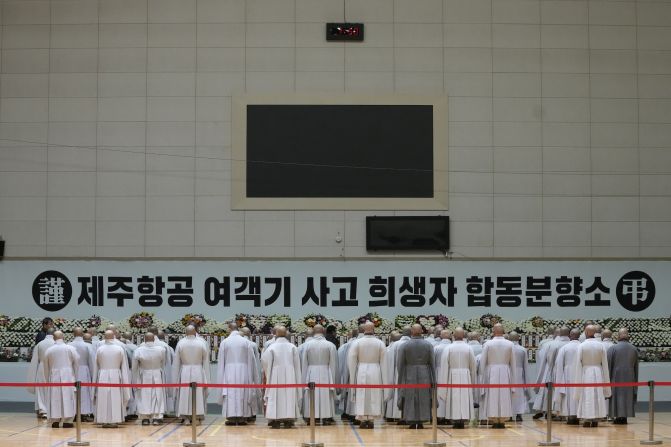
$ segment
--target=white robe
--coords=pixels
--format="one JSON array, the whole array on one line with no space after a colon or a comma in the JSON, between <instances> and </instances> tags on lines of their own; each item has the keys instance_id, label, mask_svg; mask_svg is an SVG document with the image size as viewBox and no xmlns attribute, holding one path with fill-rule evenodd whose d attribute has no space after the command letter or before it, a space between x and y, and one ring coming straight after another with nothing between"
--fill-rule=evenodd
<instances>
[{"instance_id":1,"label":"white robe","mask_svg":"<svg viewBox=\"0 0 671 447\"><path fill-rule=\"evenodd\" d=\"M608 351L609 348L615 345L615 344L611 338L606 338L608 339L602 339L601 341L604 345L606 347L606 351Z\"/></svg>"},{"instance_id":2,"label":"white robe","mask_svg":"<svg viewBox=\"0 0 671 447\"><path fill-rule=\"evenodd\" d=\"M515 371L515 375L520 384L524 384L528 383L528 351L518 343L514 343ZM529 410L528 400L527 398L529 394L528 388L518 389L516 393L512 395L513 413L516 414L526 414Z\"/></svg>"},{"instance_id":3,"label":"white robe","mask_svg":"<svg viewBox=\"0 0 671 447\"><path fill-rule=\"evenodd\" d=\"M159 339L155 341L155 345L160 346L165 350L165 361L163 371L163 377L166 383L174 383L175 378L173 378L173 367L175 352L173 348L164 341ZM175 414L176 400L177 393L175 388L167 388L165 393L166 403L166 414Z\"/></svg>"},{"instance_id":4,"label":"white robe","mask_svg":"<svg viewBox=\"0 0 671 447\"><path fill-rule=\"evenodd\" d=\"M78 365L79 357L75 348L64 343L63 340L58 340L45 352L45 369L47 377L47 381L51 383L71 383L76 381L76 371L78 371ZM48 387L47 410L47 416L52 421L56 421L71 422L76 414L76 395L74 387Z\"/></svg>"},{"instance_id":5,"label":"white robe","mask_svg":"<svg viewBox=\"0 0 671 447\"><path fill-rule=\"evenodd\" d=\"M446 353L448 348L452 342L448 339L443 339L438 343L434 344L434 363L436 370L436 377L439 377L441 374L441 364L442 358ZM437 413L437 417L441 419L443 418L447 418L446 413L446 409L445 402L439 399L438 402Z\"/></svg>"},{"instance_id":6,"label":"white robe","mask_svg":"<svg viewBox=\"0 0 671 447\"><path fill-rule=\"evenodd\" d=\"M461 340L453 343L443 350L440 360L440 365L438 369L437 384L476 384L477 368L476 358L470 346L465 341ZM462 388L438 388L439 403L444 410L442 417L454 420L470 420L474 415L474 400L477 393L476 389Z\"/></svg>"},{"instance_id":7,"label":"white robe","mask_svg":"<svg viewBox=\"0 0 671 447\"><path fill-rule=\"evenodd\" d=\"M480 363L480 369L482 376L480 382L483 384L508 384L517 383L517 379L515 375L515 367L513 349L513 343L500 336L496 336L487 342L483 347ZM484 416L488 418L507 418L512 417L512 395L517 393L517 389L513 388L483 388L481 392L484 394L484 409L481 407L481 418Z\"/></svg>"},{"instance_id":8,"label":"white robe","mask_svg":"<svg viewBox=\"0 0 671 447\"><path fill-rule=\"evenodd\" d=\"M209 377L210 365L209 358L210 354L202 340L192 336L187 336L179 341L176 348L175 353L172 376L176 383L189 383L193 382L202 383L210 383ZM192 401L190 387L181 387L177 389L176 408L176 416L192 416L192 411L191 403ZM207 398L206 388L197 388L196 403L196 415L204 415Z\"/></svg>"},{"instance_id":9,"label":"white robe","mask_svg":"<svg viewBox=\"0 0 671 447\"><path fill-rule=\"evenodd\" d=\"M73 341L69 344L77 351L79 358L77 374L76 375L77 381L84 382L92 382L92 372L94 368L95 358L95 351L92 344L84 342L83 337L75 337ZM93 389L89 387L81 387L81 414L93 414L94 410L93 394Z\"/></svg>"},{"instance_id":10,"label":"white robe","mask_svg":"<svg viewBox=\"0 0 671 447\"><path fill-rule=\"evenodd\" d=\"M250 341L240 335L239 331L234 331L221 342L218 353L217 382L223 384L259 384L259 376L253 345ZM257 397L257 390L246 388L222 388L219 398L219 402L222 406L222 414L224 418L240 417L250 417L255 414Z\"/></svg>"},{"instance_id":11,"label":"white robe","mask_svg":"<svg viewBox=\"0 0 671 447\"><path fill-rule=\"evenodd\" d=\"M42 383L46 381L46 376L44 364L46 350L54 345L53 335L47 335L44 339L37 344L33 349L31 361L28 371L27 378L27 382L35 382ZM40 413L47 413L47 403L48 389L41 387L28 387L27 390L32 394L36 394L35 409Z\"/></svg>"},{"instance_id":12,"label":"white robe","mask_svg":"<svg viewBox=\"0 0 671 447\"><path fill-rule=\"evenodd\" d=\"M543 353L539 367L537 383L556 382L555 377L556 372L555 367L555 362L557 354L561 347L569 342L568 336L558 336L553 340L546 343L542 349ZM533 405L533 409L538 412L547 411L547 387L541 387L535 397ZM556 412L559 409L553 407Z\"/></svg>"},{"instance_id":13,"label":"white robe","mask_svg":"<svg viewBox=\"0 0 671 447\"><path fill-rule=\"evenodd\" d=\"M341 345L337 351L338 361L338 379L340 384L349 384L349 371L347 363L347 356L350 349L357 339L358 338L354 338ZM340 394L339 409L345 414L351 414L353 404L350 398L353 390L346 388L340 389Z\"/></svg>"},{"instance_id":14,"label":"white robe","mask_svg":"<svg viewBox=\"0 0 671 447\"><path fill-rule=\"evenodd\" d=\"M575 377L576 383L605 383L610 382L606 351L605 347L601 341L593 338L587 338L578 348L575 365ZM575 394L575 398L578 402L577 411L577 417L581 419L598 419L607 417L607 407L605 399L611 396L611 387L589 387L587 388L576 388Z\"/></svg>"},{"instance_id":15,"label":"white robe","mask_svg":"<svg viewBox=\"0 0 671 447\"><path fill-rule=\"evenodd\" d=\"M163 375L163 371L165 364L165 349L154 342L144 343L134 351L132 364L133 384L161 384L166 383ZM144 419L161 419L166 410L165 388L137 388L135 392L135 400L137 408L137 413Z\"/></svg>"},{"instance_id":16,"label":"white robe","mask_svg":"<svg viewBox=\"0 0 671 447\"><path fill-rule=\"evenodd\" d=\"M337 351L335 345L326 339L322 334L313 337L309 343L305 344L301 355L302 375L302 383L308 383L312 382L319 383L335 384L337 371ZM335 396L335 388L315 388L315 418L333 418L335 414L334 400ZM309 391L305 390L303 401L303 418L310 418L310 412Z\"/></svg>"},{"instance_id":17,"label":"white robe","mask_svg":"<svg viewBox=\"0 0 671 447\"><path fill-rule=\"evenodd\" d=\"M264 352L261 357L261 361L266 378L267 384L297 384L301 382L301 369L298 349L284 337L278 337ZM272 420L295 419L299 417L302 388L266 388L264 398L266 405L266 418Z\"/></svg>"},{"instance_id":18,"label":"white robe","mask_svg":"<svg viewBox=\"0 0 671 447\"><path fill-rule=\"evenodd\" d=\"M386 377L388 372L384 366L385 353L386 349L384 343L373 335L366 335L355 342L349 350L347 359L350 379L350 384L383 384L388 380ZM383 411L384 395L382 389L366 388L356 388L352 394L352 399L355 403L354 410L357 417L362 420L370 419L381 416Z\"/></svg>"},{"instance_id":19,"label":"white robe","mask_svg":"<svg viewBox=\"0 0 671 447\"><path fill-rule=\"evenodd\" d=\"M482 351L483 347L481 343L475 340L472 340L468 342L469 347L473 350L473 352L476 357L482 353Z\"/></svg>"},{"instance_id":20,"label":"white robe","mask_svg":"<svg viewBox=\"0 0 671 447\"><path fill-rule=\"evenodd\" d=\"M385 370L388 371L386 384L398 384L397 355L401 346L411 337L405 336L395 342L394 342L387 347L385 355ZM386 404L385 413L385 418L397 419L401 419L402 413L398 406L398 400L399 396L398 389L390 389L384 389L384 396Z\"/></svg>"},{"instance_id":21,"label":"white robe","mask_svg":"<svg viewBox=\"0 0 671 447\"><path fill-rule=\"evenodd\" d=\"M576 359L580 342L574 339L562 347L559 351L555 362L556 374L556 383L576 383L575 376L575 367ZM575 392L577 388L569 387L557 387L554 395L555 407L558 408L561 416L577 416L577 402L575 398Z\"/></svg>"},{"instance_id":22,"label":"white robe","mask_svg":"<svg viewBox=\"0 0 671 447\"><path fill-rule=\"evenodd\" d=\"M131 384L126 353L123 347L117 344L112 340L107 340L98 347L93 376L94 381L100 384L108 383L117 384ZM114 424L123 422L126 415L126 408L130 395L130 388L113 388L97 387L95 393L95 408L96 422L104 424Z\"/></svg>"}]
</instances>

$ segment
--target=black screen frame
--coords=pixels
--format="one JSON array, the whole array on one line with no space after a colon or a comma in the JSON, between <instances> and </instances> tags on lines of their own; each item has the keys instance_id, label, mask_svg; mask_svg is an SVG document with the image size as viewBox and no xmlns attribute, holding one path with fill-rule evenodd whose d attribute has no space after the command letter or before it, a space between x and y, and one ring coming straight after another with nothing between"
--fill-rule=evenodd
<instances>
[{"instance_id":1,"label":"black screen frame","mask_svg":"<svg viewBox=\"0 0 671 447\"><path fill-rule=\"evenodd\" d=\"M436 250L444 252L448 251L450 247L450 233L449 216L366 216L366 251L432 251ZM371 241L371 237L372 227L375 222L384 222L382 221L392 222L407 221L412 222L432 220L444 222L444 233L446 246L433 246L429 247L425 246L382 246L374 245Z\"/></svg>"}]
</instances>

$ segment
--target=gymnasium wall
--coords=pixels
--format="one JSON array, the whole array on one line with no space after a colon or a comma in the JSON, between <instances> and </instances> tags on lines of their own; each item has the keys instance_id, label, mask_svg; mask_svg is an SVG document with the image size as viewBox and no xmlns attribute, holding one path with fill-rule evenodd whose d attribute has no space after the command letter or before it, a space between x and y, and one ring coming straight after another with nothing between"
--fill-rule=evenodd
<instances>
[{"instance_id":1,"label":"gymnasium wall","mask_svg":"<svg viewBox=\"0 0 671 447\"><path fill-rule=\"evenodd\" d=\"M6 241L6 257L365 257L365 211L232 211L230 205L231 133L231 96L241 93L407 93L448 95L449 164L447 168L453 257L669 257L671 248L671 1L543 0L4 0L1 5L0 152L0 234ZM326 43L323 23L344 20L365 22L366 38L364 43Z\"/></svg>"}]
</instances>

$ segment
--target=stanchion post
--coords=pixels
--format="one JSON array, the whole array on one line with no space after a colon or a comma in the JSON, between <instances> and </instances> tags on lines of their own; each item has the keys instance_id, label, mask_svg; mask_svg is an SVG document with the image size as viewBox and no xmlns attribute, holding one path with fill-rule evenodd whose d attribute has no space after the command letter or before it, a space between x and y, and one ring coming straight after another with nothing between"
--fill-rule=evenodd
<instances>
[{"instance_id":1,"label":"stanchion post","mask_svg":"<svg viewBox=\"0 0 671 447\"><path fill-rule=\"evenodd\" d=\"M552 440L552 420L553 416L552 412L553 390L553 382L546 382L547 392L547 403L546 414L547 418L546 435L546 440L537 442L539 446L559 446L561 442Z\"/></svg>"},{"instance_id":2,"label":"stanchion post","mask_svg":"<svg viewBox=\"0 0 671 447\"><path fill-rule=\"evenodd\" d=\"M308 385L309 397L310 419L310 441L301 444L302 447L324 447L324 444L316 441L316 434L315 432L316 428L315 411L316 413L315 390L316 387L314 382L310 382Z\"/></svg>"},{"instance_id":3,"label":"stanchion post","mask_svg":"<svg viewBox=\"0 0 671 447\"><path fill-rule=\"evenodd\" d=\"M183 445L185 447L204 447L206 443L197 441L197 382L191 382L190 385L191 392L192 412L191 418L192 436L192 441L184 442Z\"/></svg>"},{"instance_id":4,"label":"stanchion post","mask_svg":"<svg viewBox=\"0 0 671 447\"><path fill-rule=\"evenodd\" d=\"M76 402L76 417L75 421L76 427L76 440L67 442L68 446L88 446L91 444L87 441L82 441L81 438L81 381L75 382Z\"/></svg>"},{"instance_id":5,"label":"stanchion post","mask_svg":"<svg viewBox=\"0 0 671 447\"><path fill-rule=\"evenodd\" d=\"M424 443L425 447L445 447L447 443L443 442L439 442L437 439L437 387L436 383L431 383L431 403L432 425L432 440Z\"/></svg>"},{"instance_id":6,"label":"stanchion post","mask_svg":"<svg viewBox=\"0 0 671 447\"><path fill-rule=\"evenodd\" d=\"M655 381L648 381L649 391L649 436L648 440L641 440L639 444L646 445L657 445L662 444L662 440L654 440L654 395Z\"/></svg>"}]
</instances>

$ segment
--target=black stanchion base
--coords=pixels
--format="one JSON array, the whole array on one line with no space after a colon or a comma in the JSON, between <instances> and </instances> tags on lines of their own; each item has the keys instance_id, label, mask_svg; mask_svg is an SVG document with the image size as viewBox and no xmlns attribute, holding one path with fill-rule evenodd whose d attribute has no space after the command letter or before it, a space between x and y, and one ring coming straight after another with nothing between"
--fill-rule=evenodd
<instances>
[{"instance_id":1,"label":"black stanchion base","mask_svg":"<svg viewBox=\"0 0 671 447\"><path fill-rule=\"evenodd\" d=\"M88 446L91 444L87 441L70 441L66 444L69 446Z\"/></svg>"},{"instance_id":2,"label":"black stanchion base","mask_svg":"<svg viewBox=\"0 0 671 447\"><path fill-rule=\"evenodd\" d=\"M305 442L301 444L301 447L324 447L324 444L320 442Z\"/></svg>"},{"instance_id":3,"label":"black stanchion base","mask_svg":"<svg viewBox=\"0 0 671 447\"><path fill-rule=\"evenodd\" d=\"M560 446L560 442L558 441L541 441L537 443L540 446Z\"/></svg>"},{"instance_id":4,"label":"black stanchion base","mask_svg":"<svg viewBox=\"0 0 671 447\"><path fill-rule=\"evenodd\" d=\"M642 445L658 445L662 444L662 441L660 440L644 440L640 441L641 446Z\"/></svg>"},{"instance_id":5,"label":"black stanchion base","mask_svg":"<svg viewBox=\"0 0 671 447\"><path fill-rule=\"evenodd\" d=\"M183 445L185 447L204 447L206 443L202 442L184 442Z\"/></svg>"}]
</instances>

